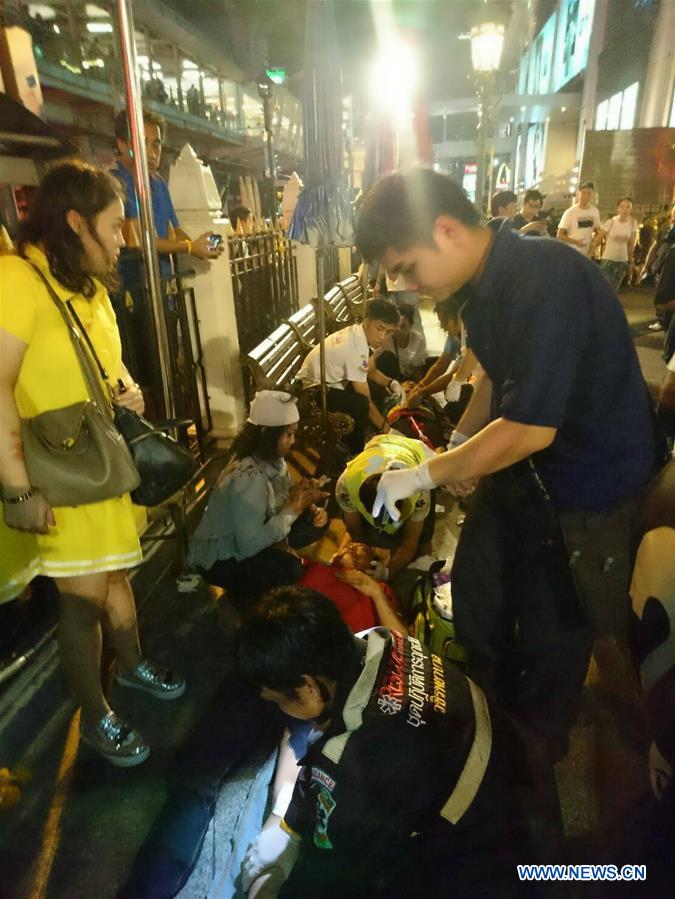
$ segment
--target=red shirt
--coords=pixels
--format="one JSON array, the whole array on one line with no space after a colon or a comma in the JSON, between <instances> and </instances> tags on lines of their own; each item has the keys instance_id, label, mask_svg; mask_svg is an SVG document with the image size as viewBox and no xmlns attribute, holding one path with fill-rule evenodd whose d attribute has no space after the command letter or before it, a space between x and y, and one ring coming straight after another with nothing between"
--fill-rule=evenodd
<instances>
[{"instance_id":1,"label":"red shirt","mask_svg":"<svg viewBox=\"0 0 675 899\"><path fill-rule=\"evenodd\" d=\"M329 598L336 604L341 616L352 632L356 633L365 629L377 626L379 622L373 601L350 585L340 581L337 577L338 569L319 563L314 563L307 568L300 582L301 585L315 590ZM386 592L387 587L383 585Z\"/></svg>"}]
</instances>

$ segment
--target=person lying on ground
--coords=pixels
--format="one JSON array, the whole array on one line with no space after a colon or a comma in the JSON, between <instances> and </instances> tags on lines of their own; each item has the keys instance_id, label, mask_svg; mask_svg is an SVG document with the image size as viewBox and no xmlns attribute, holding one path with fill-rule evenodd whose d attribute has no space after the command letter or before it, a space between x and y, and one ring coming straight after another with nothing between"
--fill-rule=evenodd
<instances>
[{"instance_id":1,"label":"person lying on ground","mask_svg":"<svg viewBox=\"0 0 675 899\"><path fill-rule=\"evenodd\" d=\"M447 422L437 403L431 398L426 398L418 402L412 407L408 406L407 402L398 402L393 396L385 407L387 422L391 428L391 433L421 441L435 452L446 447L447 439ZM403 381L402 386L406 394L414 389L415 385L413 381Z\"/></svg>"},{"instance_id":2,"label":"person lying on ground","mask_svg":"<svg viewBox=\"0 0 675 899\"><path fill-rule=\"evenodd\" d=\"M383 581L376 580L372 575L382 571L375 551L364 543L350 542L333 557L331 564L313 563L307 567L299 584L321 593L335 603L344 621L354 633L379 625L403 632L408 631L397 598L390 586Z\"/></svg>"},{"instance_id":3,"label":"person lying on ground","mask_svg":"<svg viewBox=\"0 0 675 899\"><path fill-rule=\"evenodd\" d=\"M189 565L201 572L207 582L227 589L232 599L240 605L255 599L272 586L296 582L302 575L302 563L292 550L306 546L318 540L328 524L328 513L315 504L328 497L314 479L303 479L294 485L284 460L294 445L299 416L295 399L282 391L263 390L257 393L252 403L246 425L233 444L233 458L217 481L203 517L192 538L188 559Z\"/></svg>"}]
</instances>

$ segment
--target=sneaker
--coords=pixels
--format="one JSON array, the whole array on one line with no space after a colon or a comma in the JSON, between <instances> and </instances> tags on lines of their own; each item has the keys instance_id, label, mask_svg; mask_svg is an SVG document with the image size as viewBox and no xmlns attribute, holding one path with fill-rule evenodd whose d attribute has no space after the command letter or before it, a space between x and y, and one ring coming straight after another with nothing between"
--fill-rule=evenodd
<instances>
[{"instance_id":1,"label":"sneaker","mask_svg":"<svg viewBox=\"0 0 675 899\"><path fill-rule=\"evenodd\" d=\"M119 671L116 676L117 683L123 686L142 690L161 700L171 700L176 699L183 695L186 685L184 680L169 669L160 667L148 660L142 660L135 670L130 673Z\"/></svg>"},{"instance_id":2,"label":"sneaker","mask_svg":"<svg viewBox=\"0 0 675 899\"><path fill-rule=\"evenodd\" d=\"M80 734L82 741L88 744L113 765L120 767L131 767L142 764L149 757L150 749L139 733L130 727L111 710L98 723L93 729L82 725Z\"/></svg>"}]
</instances>

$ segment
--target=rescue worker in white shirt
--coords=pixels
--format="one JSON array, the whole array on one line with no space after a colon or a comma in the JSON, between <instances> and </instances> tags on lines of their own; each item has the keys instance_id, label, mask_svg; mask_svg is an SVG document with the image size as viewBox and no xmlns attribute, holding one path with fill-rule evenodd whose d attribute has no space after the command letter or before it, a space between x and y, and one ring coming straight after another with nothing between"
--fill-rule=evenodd
<instances>
[{"instance_id":1,"label":"rescue worker in white shirt","mask_svg":"<svg viewBox=\"0 0 675 899\"><path fill-rule=\"evenodd\" d=\"M346 528L352 540L391 551L387 565L379 563L373 576L378 580L388 581L410 564L417 556L426 553L433 537L434 525L434 504L432 491L426 490L418 491L400 505L401 517L395 522L385 513L375 519L371 511L380 477L386 470L412 468L434 457L434 452L421 441L392 433L375 435L358 455L349 462L336 484L335 492L336 500L342 511Z\"/></svg>"},{"instance_id":2,"label":"rescue worker in white shirt","mask_svg":"<svg viewBox=\"0 0 675 899\"><path fill-rule=\"evenodd\" d=\"M276 590L256 606L237 634L237 671L262 698L277 704L286 715L315 724L289 806L280 820L270 822L249 849L242 870L243 888L248 891L264 873L277 877L276 890L268 888L264 895L311 899L374 897L501 897L552 896L551 886L518 882L517 862L551 860L550 835L557 835L558 812L550 769L535 774L528 761L527 747L511 722L490 708L484 694L451 663L445 662L413 637L379 627L369 631L365 640L351 634L331 601L312 590L293 587ZM531 823L536 817L548 831L535 834Z\"/></svg>"},{"instance_id":3,"label":"rescue worker in white shirt","mask_svg":"<svg viewBox=\"0 0 675 899\"><path fill-rule=\"evenodd\" d=\"M372 400L368 383L369 379L396 395L404 396L404 391L399 382L378 371L369 350L379 350L398 327L400 316L397 306L390 300L377 298L367 302L364 321L350 326L328 336L325 341L325 367L327 387L327 406L329 410L350 414L354 421L354 430L343 439L352 453L358 453L363 447L369 421L376 431L388 431L388 426L384 417ZM297 377L305 387L320 384L320 348L316 345L306 357Z\"/></svg>"}]
</instances>

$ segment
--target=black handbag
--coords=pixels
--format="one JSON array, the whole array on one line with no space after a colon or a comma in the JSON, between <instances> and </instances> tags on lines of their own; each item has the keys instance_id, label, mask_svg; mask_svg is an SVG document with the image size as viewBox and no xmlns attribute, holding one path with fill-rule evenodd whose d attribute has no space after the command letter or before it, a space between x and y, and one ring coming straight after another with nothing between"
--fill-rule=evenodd
<instances>
[{"instance_id":1,"label":"black handbag","mask_svg":"<svg viewBox=\"0 0 675 899\"><path fill-rule=\"evenodd\" d=\"M186 485L197 469L196 461L190 452L178 444L176 440L133 411L114 404L114 424L128 445L140 478L140 485L129 494L136 505L155 506L164 501ZM69 310L74 318L103 379L112 391L108 374L99 359L89 337L72 305L68 303Z\"/></svg>"},{"instance_id":2,"label":"black handbag","mask_svg":"<svg viewBox=\"0 0 675 899\"><path fill-rule=\"evenodd\" d=\"M145 506L154 506L164 501L185 485L196 471L196 461L190 452L176 442L173 438L157 428L140 415L122 406L115 405L114 410L115 423L130 449L140 476L140 484L131 494L131 498L134 503Z\"/></svg>"}]
</instances>

